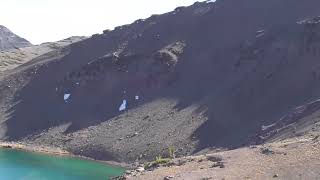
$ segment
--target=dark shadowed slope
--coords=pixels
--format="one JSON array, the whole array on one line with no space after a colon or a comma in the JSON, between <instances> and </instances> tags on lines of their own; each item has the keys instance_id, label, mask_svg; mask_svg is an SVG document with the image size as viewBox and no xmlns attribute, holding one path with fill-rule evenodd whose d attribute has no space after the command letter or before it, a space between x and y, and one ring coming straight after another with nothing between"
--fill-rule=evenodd
<instances>
[{"instance_id":1,"label":"dark shadowed slope","mask_svg":"<svg viewBox=\"0 0 320 180\"><path fill-rule=\"evenodd\" d=\"M31 43L24 39L18 36L12 32L7 28L4 26L0 25L0 50L5 50L9 49L18 48L24 47L31 46Z\"/></svg>"},{"instance_id":2,"label":"dark shadowed slope","mask_svg":"<svg viewBox=\"0 0 320 180\"><path fill-rule=\"evenodd\" d=\"M14 70L1 82L0 91L4 119L1 128L2 139L19 140L63 147L77 153L103 159L131 161L138 159L149 159L173 146L180 150L183 155L209 147L232 148L249 143L259 143L263 141L257 137L261 130L261 126L272 124L295 107L320 97L319 72L320 39L319 30L319 1L311 0L220 0L214 3L204 2L188 7L181 7L172 12L161 15L155 15L145 20L139 20L129 25L119 27L114 30L74 44L64 50L60 57L42 57ZM119 107L124 99L128 102L126 111L119 112Z\"/></svg>"}]
</instances>

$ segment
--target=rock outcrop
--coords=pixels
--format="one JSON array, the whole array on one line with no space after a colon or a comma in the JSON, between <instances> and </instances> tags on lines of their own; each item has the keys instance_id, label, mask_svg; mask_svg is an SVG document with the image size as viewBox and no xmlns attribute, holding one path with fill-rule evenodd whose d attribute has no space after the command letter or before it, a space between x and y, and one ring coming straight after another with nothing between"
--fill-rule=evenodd
<instances>
[{"instance_id":1,"label":"rock outcrop","mask_svg":"<svg viewBox=\"0 0 320 180\"><path fill-rule=\"evenodd\" d=\"M31 46L32 44L23 38L22 38L18 36L12 32L7 28L4 26L0 25L0 50L5 50L17 48L26 47Z\"/></svg>"}]
</instances>

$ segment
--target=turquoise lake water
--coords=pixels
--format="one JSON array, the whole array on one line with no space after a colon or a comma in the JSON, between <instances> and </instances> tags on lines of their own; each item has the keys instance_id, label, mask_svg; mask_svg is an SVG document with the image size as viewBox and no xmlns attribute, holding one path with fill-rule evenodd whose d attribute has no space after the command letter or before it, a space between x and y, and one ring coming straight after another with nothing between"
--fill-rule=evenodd
<instances>
[{"instance_id":1,"label":"turquoise lake water","mask_svg":"<svg viewBox=\"0 0 320 180\"><path fill-rule=\"evenodd\" d=\"M115 167L92 161L79 159L68 157L52 156L34 153L32 153L14 150L0 149L0 180L107 180L108 178L121 175L124 171L124 168Z\"/></svg>"}]
</instances>

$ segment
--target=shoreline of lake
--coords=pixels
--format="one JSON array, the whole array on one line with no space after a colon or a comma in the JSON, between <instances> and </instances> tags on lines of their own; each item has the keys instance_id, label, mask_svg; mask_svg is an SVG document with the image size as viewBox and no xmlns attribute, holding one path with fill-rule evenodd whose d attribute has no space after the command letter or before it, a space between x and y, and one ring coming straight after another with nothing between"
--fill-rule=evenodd
<instances>
[{"instance_id":1,"label":"shoreline of lake","mask_svg":"<svg viewBox=\"0 0 320 180\"><path fill-rule=\"evenodd\" d=\"M82 159L76 157L68 156L59 156L46 154L42 153L38 153L26 151L20 149L6 148L0 148L0 179L21 179L30 180L39 179L54 180L58 179L79 180L88 180L86 179L102 180L109 179L120 176L126 171L126 169L119 167L94 161Z\"/></svg>"},{"instance_id":2,"label":"shoreline of lake","mask_svg":"<svg viewBox=\"0 0 320 180\"><path fill-rule=\"evenodd\" d=\"M61 156L72 157L80 159L92 161L102 163L111 166L120 167L125 169L129 169L133 167L130 164L117 162L113 161L108 161L98 160L91 158L74 154L66 150L63 150L63 149L45 146L35 147L34 145L30 145L16 142L10 142L0 141L0 148L7 149L19 150L22 151L36 153L45 154L55 156Z\"/></svg>"}]
</instances>

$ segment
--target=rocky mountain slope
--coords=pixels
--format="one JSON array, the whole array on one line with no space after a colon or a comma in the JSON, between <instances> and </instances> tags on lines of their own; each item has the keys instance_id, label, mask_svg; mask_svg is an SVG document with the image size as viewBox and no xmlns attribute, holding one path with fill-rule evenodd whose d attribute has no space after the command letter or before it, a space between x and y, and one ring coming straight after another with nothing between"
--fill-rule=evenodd
<instances>
[{"instance_id":1,"label":"rocky mountain slope","mask_svg":"<svg viewBox=\"0 0 320 180\"><path fill-rule=\"evenodd\" d=\"M18 36L9 30L9 29L2 25L0 25L0 50L4 50L18 48L31 46L31 43L26 40L25 39Z\"/></svg>"},{"instance_id":2,"label":"rocky mountain slope","mask_svg":"<svg viewBox=\"0 0 320 180\"><path fill-rule=\"evenodd\" d=\"M290 180L309 179L319 179L320 175L319 171L320 167L319 161L320 159L320 129L319 112L308 115L294 124L292 124L284 130L280 131L282 138L274 139L270 142L260 145L253 145L232 150L217 152L214 150L209 150L205 152L200 152L195 155L173 159L168 162L157 167L149 168L145 170L143 166L139 167L134 170L128 170L125 175L117 179L155 179L159 180L166 179L180 180L187 179L207 180L212 179L226 179L230 180L245 179L286 179ZM283 136L288 132L295 133L295 135ZM302 131L306 127L310 128L310 131Z\"/></svg>"},{"instance_id":3,"label":"rocky mountain slope","mask_svg":"<svg viewBox=\"0 0 320 180\"><path fill-rule=\"evenodd\" d=\"M309 131L315 120L311 115L318 112L320 95L319 72L320 34L319 1L309 0L219 0L215 2L199 2L189 7L180 7L171 12L161 15L154 15L147 19L136 21L129 25L124 25L63 48L59 53L39 57L1 75L0 90L0 134L2 140L27 142L36 145L61 147L74 153L99 159L125 162L144 161L153 159L156 155L168 153L168 147L174 147L178 156L188 155L212 149L232 149L289 137ZM304 126L295 126L300 121L304 121Z\"/></svg>"}]
</instances>

